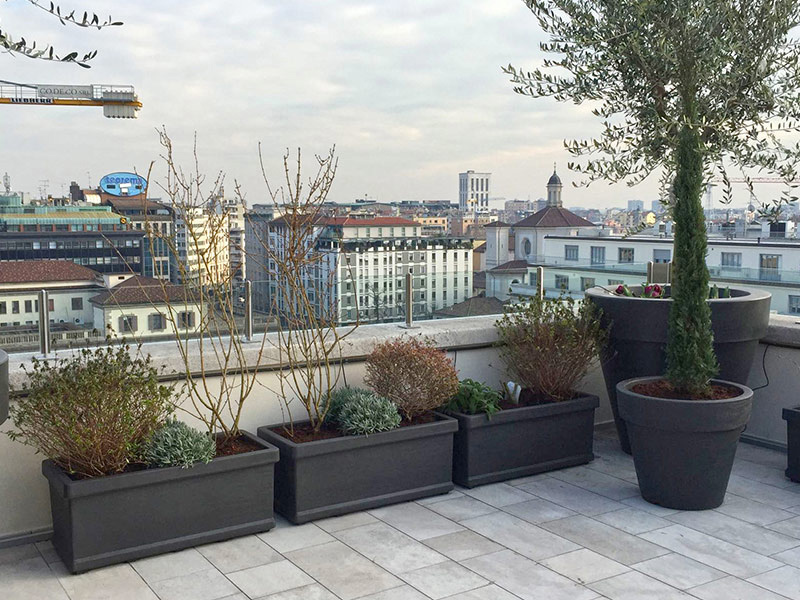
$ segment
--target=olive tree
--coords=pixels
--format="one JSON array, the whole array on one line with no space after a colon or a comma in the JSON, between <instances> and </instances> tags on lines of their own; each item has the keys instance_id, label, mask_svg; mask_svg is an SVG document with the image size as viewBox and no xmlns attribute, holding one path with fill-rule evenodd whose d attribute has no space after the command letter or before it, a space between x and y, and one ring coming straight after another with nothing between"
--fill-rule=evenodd
<instances>
[{"instance_id":1,"label":"olive tree","mask_svg":"<svg viewBox=\"0 0 800 600\"><path fill-rule=\"evenodd\" d=\"M701 199L704 182L718 169L726 183L726 199L731 199L727 169L740 169L746 178L752 170L782 178L793 189L800 149L796 136L800 111L800 53L791 32L800 22L800 2L790 0L524 0L549 39L539 45L547 57L539 68L526 72L510 65L503 70L511 76L517 93L536 98L549 97L562 102L590 103L603 128L596 139L565 141L566 149L577 159L568 166L582 175L584 185L599 179L635 185L655 172L661 174L663 190L669 190L675 223L672 301L667 352L667 378L677 390L702 396L719 367L714 354L708 297L707 241Z\"/></svg>"}]
</instances>

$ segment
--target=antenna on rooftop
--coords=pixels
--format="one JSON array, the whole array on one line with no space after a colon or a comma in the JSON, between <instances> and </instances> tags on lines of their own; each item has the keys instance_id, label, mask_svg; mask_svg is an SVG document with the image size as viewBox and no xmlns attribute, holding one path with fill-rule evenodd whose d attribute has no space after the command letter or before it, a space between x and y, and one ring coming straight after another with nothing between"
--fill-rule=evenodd
<instances>
[{"instance_id":1,"label":"antenna on rooftop","mask_svg":"<svg viewBox=\"0 0 800 600\"><path fill-rule=\"evenodd\" d=\"M3 175L3 179L2 179L5 192L6 195L10 195L11 191L11 181L10 177L7 172Z\"/></svg>"}]
</instances>

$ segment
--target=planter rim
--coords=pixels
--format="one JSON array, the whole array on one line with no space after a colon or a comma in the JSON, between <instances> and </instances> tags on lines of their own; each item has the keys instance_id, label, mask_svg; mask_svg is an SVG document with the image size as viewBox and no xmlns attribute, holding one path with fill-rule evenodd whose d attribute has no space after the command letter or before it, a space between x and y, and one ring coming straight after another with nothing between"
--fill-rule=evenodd
<instances>
[{"instance_id":1,"label":"planter rim","mask_svg":"<svg viewBox=\"0 0 800 600\"><path fill-rule=\"evenodd\" d=\"M618 295L615 292L617 286L595 286L585 291L585 296L593 298L616 299L620 301L670 302L673 298L648 298L633 296ZM738 285L736 286L727 286L732 290L745 292L745 295L738 296L727 298L720 298L708 299L707 302L718 303L732 303L745 300L752 301L771 298L772 294L761 289ZM637 288L642 287L640 284L636 286L629 286L629 288Z\"/></svg>"},{"instance_id":2,"label":"planter rim","mask_svg":"<svg viewBox=\"0 0 800 600\"><path fill-rule=\"evenodd\" d=\"M788 421L800 421L800 406L795 406L791 407L787 407L782 409L782 416L783 420Z\"/></svg>"},{"instance_id":3,"label":"planter rim","mask_svg":"<svg viewBox=\"0 0 800 600\"><path fill-rule=\"evenodd\" d=\"M437 419L433 422L401 427L388 431L365 435L344 435L337 437L300 443L295 442L273 431L274 428L283 427L286 423L281 423L264 426L257 428L258 435L280 448L285 448L296 456L301 457L347 451L352 449L391 443L402 440L438 435L458 431L458 422L454 417L441 413L435 412ZM308 420L294 422L296 424L308 423Z\"/></svg>"},{"instance_id":4,"label":"planter rim","mask_svg":"<svg viewBox=\"0 0 800 600\"><path fill-rule=\"evenodd\" d=\"M188 468L177 466L152 468L85 479L73 479L58 465L50 459L42 461L42 473L53 485L58 484L62 497L71 498L94 495L108 491L151 485L163 482L204 476L223 471L248 468L257 465L277 463L279 456L278 448L248 432L243 431L239 432L251 441L260 445L262 449L246 453L216 457L208 463L198 463Z\"/></svg>"},{"instance_id":5,"label":"planter rim","mask_svg":"<svg viewBox=\"0 0 800 600\"><path fill-rule=\"evenodd\" d=\"M577 410L596 408L599 404L599 396L579 391L577 396L568 400L537 405L527 406L519 406L501 410L495 413L489 418L485 412L471 414L459 411L441 410L436 413L453 417L461 421L469 421L473 424L482 423L492 423L542 417Z\"/></svg>"},{"instance_id":6,"label":"planter rim","mask_svg":"<svg viewBox=\"0 0 800 600\"><path fill-rule=\"evenodd\" d=\"M690 405L694 406L703 405L718 405L740 401L753 396L753 391L745 385L726 380L718 379L710 379L712 383L722 384L737 388L742 392L739 395L731 398L706 400L702 399L692 400L672 398L663 398L641 394L634 392L630 389L635 385L649 381L666 379L662 374L657 376L650 376L640 377L624 380L617 384L617 392L621 391L630 396L637 398L647 399L653 401L660 401L667 402L674 405Z\"/></svg>"}]
</instances>

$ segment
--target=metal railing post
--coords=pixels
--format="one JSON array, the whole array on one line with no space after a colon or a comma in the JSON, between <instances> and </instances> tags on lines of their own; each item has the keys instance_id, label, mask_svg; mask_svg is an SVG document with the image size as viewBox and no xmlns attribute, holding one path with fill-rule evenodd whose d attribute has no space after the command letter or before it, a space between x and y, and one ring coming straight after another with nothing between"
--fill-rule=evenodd
<instances>
[{"instance_id":1,"label":"metal railing post","mask_svg":"<svg viewBox=\"0 0 800 600\"><path fill-rule=\"evenodd\" d=\"M405 276L405 311L406 313L405 324L400 326L408 329L412 329L418 327L413 324L413 274L409 271Z\"/></svg>"},{"instance_id":2,"label":"metal railing post","mask_svg":"<svg viewBox=\"0 0 800 600\"><path fill-rule=\"evenodd\" d=\"M245 297L245 337L246 341L252 341L254 325L252 301L252 283L249 279L244 281L245 287L244 291Z\"/></svg>"},{"instance_id":3,"label":"metal railing post","mask_svg":"<svg viewBox=\"0 0 800 600\"><path fill-rule=\"evenodd\" d=\"M544 266L537 266L537 294L540 300L544 299Z\"/></svg>"},{"instance_id":4,"label":"metal railing post","mask_svg":"<svg viewBox=\"0 0 800 600\"><path fill-rule=\"evenodd\" d=\"M39 293L39 344L40 354L46 356L50 354L51 348L49 312L49 294L47 290L41 290Z\"/></svg>"}]
</instances>

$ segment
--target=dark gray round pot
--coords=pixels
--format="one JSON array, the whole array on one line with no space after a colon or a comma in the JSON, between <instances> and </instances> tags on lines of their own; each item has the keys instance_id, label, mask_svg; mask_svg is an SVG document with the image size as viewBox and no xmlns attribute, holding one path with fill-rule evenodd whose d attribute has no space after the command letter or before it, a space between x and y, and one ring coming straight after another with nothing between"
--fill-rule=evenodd
<instances>
[{"instance_id":1,"label":"dark gray round pot","mask_svg":"<svg viewBox=\"0 0 800 600\"><path fill-rule=\"evenodd\" d=\"M731 399L717 400L684 400L656 398L635 393L630 390L637 384L660 379L662 377L645 377L622 381L617 386L618 411L627 424L637 476L642 497L648 502L672 509L687 510L700 510L716 508L723 503L739 438L750 416L753 392L750 388L729 381L712 380L716 383L729 384L741 389L741 394Z\"/></svg>"},{"instance_id":2,"label":"dark gray round pot","mask_svg":"<svg viewBox=\"0 0 800 600\"><path fill-rule=\"evenodd\" d=\"M619 382L630 378L664 374L666 370L665 350L668 336L668 322L671 298L654 299L620 296L614 293L616 286L598 287L586 290L586 297L603 310L603 324L610 328L608 345L604 353L602 365L607 390L622 450L630 455L631 449L625 424L619 417L616 389ZM767 333L771 294L762 290L743 288L733 288L730 298L710 300L714 338L714 348L720 367L719 378L741 384L746 384L758 343ZM641 293L641 286L630 286L635 294Z\"/></svg>"}]
</instances>

